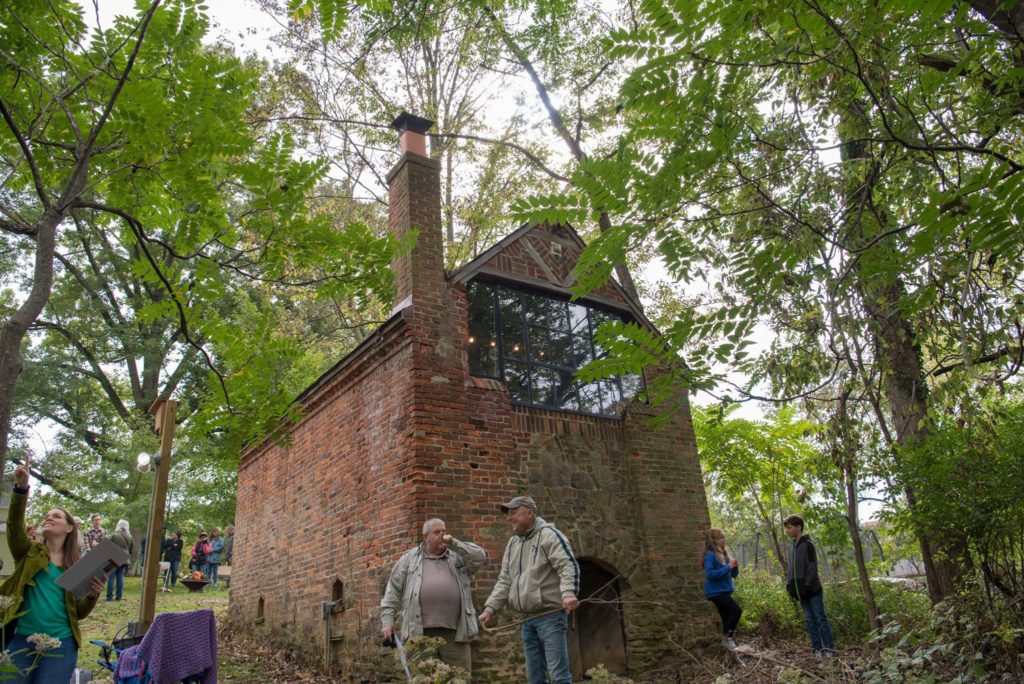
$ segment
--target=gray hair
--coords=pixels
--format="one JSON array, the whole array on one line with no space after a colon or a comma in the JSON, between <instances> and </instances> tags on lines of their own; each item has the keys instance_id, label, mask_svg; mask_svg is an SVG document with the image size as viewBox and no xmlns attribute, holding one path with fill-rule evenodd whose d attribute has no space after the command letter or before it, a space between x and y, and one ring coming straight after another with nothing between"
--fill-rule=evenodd
<instances>
[{"instance_id":1,"label":"gray hair","mask_svg":"<svg viewBox=\"0 0 1024 684\"><path fill-rule=\"evenodd\" d=\"M126 534L130 534L129 527L129 521L122 519L117 522L115 529L115 532L121 532Z\"/></svg>"},{"instance_id":2,"label":"gray hair","mask_svg":"<svg viewBox=\"0 0 1024 684\"><path fill-rule=\"evenodd\" d=\"M439 518L432 518L425 521L423 527L422 532L424 536L428 535L437 525L439 522L442 526L445 522Z\"/></svg>"}]
</instances>

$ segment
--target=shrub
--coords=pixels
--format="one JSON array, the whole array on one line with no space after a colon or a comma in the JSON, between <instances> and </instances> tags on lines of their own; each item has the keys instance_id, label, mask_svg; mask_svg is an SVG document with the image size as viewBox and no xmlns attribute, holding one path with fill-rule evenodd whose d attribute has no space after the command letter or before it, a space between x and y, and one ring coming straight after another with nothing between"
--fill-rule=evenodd
<instances>
[{"instance_id":1,"label":"shrub","mask_svg":"<svg viewBox=\"0 0 1024 684\"><path fill-rule=\"evenodd\" d=\"M744 610L740 625L741 631L768 639L800 638L804 635L804 621L799 605L790 598L780 577L764 573L741 574L741 581L736 582L735 598ZM825 586L826 612L837 638L843 641L861 643L870 637L866 605L858 581L847 581ZM927 620L930 608L928 597L924 593L885 583L872 583L877 603L881 616L901 616L905 622L921 623Z\"/></svg>"},{"instance_id":2,"label":"shrub","mask_svg":"<svg viewBox=\"0 0 1024 684\"><path fill-rule=\"evenodd\" d=\"M767 640L797 637L804 632L803 619L798 606L794 604L787 594L780 578L763 572L743 574L735 584L736 588L734 596L743 610L739 628L741 633L756 634Z\"/></svg>"},{"instance_id":3,"label":"shrub","mask_svg":"<svg viewBox=\"0 0 1024 684\"><path fill-rule=\"evenodd\" d=\"M395 658L400 661L403 653L406 657L406 665L409 670L410 681L414 684L466 684L469 680L469 673L461 668L447 665L437 658L437 649L445 644L443 639L434 637L413 637L403 645L399 652L395 652Z\"/></svg>"},{"instance_id":4,"label":"shrub","mask_svg":"<svg viewBox=\"0 0 1024 684\"><path fill-rule=\"evenodd\" d=\"M592 682L599 682L603 684L635 684L633 680L610 672L605 669L602 663L586 671L586 678Z\"/></svg>"},{"instance_id":5,"label":"shrub","mask_svg":"<svg viewBox=\"0 0 1024 684\"><path fill-rule=\"evenodd\" d=\"M1013 613L1004 605L993 606L979 587L968 587L956 596L936 605L923 616L895 616L870 639L879 650L879 655L863 672L863 680L873 684L892 681L907 682L928 682L954 679L959 682L1022 681L1024 654L1024 629L1014 626Z\"/></svg>"}]
</instances>

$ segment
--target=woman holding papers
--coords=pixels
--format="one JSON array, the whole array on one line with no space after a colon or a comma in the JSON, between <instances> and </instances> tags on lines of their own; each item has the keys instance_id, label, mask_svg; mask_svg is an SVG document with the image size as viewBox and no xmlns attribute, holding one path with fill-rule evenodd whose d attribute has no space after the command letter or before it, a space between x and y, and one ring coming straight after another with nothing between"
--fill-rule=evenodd
<instances>
[{"instance_id":1,"label":"woman holding papers","mask_svg":"<svg viewBox=\"0 0 1024 684\"><path fill-rule=\"evenodd\" d=\"M6 649L20 672L13 680L17 682L69 682L75 668L81 639L78 622L92 610L103 587L102 579L91 579L89 595L80 600L57 584L56 579L80 558L74 517L64 508L52 508L39 526L38 536L42 541L30 541L26 535L25 518L29 476L28 457L26 462L14 471L15 485L8 514L7 527L8 543L16 564L12 575L0 587L0 602ZM46 650L46 657L39 657L38 652Z\"/></svg>"}]
</instances>

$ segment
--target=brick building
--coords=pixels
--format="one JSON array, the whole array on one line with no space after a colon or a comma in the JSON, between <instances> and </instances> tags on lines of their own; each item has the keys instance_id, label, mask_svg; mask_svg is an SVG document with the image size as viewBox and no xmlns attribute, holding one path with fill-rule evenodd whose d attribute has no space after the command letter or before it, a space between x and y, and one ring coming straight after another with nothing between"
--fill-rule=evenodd
<instances>
[{"instance_id":1,"label":"brick building","mask_svg":"<svg viewBox=\"0 0 1024 684\"><path fill-rule=\"evenodd\" d=\"M622 598L621 603L583 602L570 631L570 649L576 674L601 662L612 671L643 671L681 644L717 631L702 592L698 557L708 513L688 410L662 429L648 427L651 409L633 398L644 379L627 375L586 385L576 382L571 372L599 353L592 331L605 320L619 318L648 325L639 307L613 282L580 301L569 303L570 272L584 244L570 227L525 226L452 274L443 269L438 162L427 157L424 134L431 123L405 114L397 120L402 156L388 177L390 192L389 226L399 235L418 230L417 245L409 256L395 260L397 303L391 317L369 338L298 396L304 418L289 426L288 443L265 442L242 454L238 477L237 529L230 613L233 624L322 663L347 681L369 680L388 658L378 645L380 597L392 565L404 550L419 542L425 518L443 517L451 534L483 545L489 560L473 582L478 611L492 587L510 529L496 503L527 492L537 500L541 514L569 536L581 566L581 597ZM477 681L520 681L525 679L518 637L483 635L474 651Z\"/></svg>"}]
</instances>

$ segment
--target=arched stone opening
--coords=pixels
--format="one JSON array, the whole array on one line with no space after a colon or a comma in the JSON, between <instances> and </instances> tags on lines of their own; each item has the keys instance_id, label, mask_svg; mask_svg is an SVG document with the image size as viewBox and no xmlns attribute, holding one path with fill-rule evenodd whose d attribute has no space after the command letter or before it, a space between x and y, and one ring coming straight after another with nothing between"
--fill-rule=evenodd
<instances>
[{"instance_id":1,"label":"arched stone opening","mask_svg":"<svg viewBox=\"0 0 1024 684\"><path fill-rule=\"evenodd\" d=\"M570 662L574 679L582 679L586 671L600 664L611 673L624 674L626 670L626 644L621 605L619 601L623 584L618 577L618 571L611 566L596 559L580 558L580 591L578 597L582 602L575 615L570 617L570 628L568 634Z\"/></svg>"}]
</instances>

